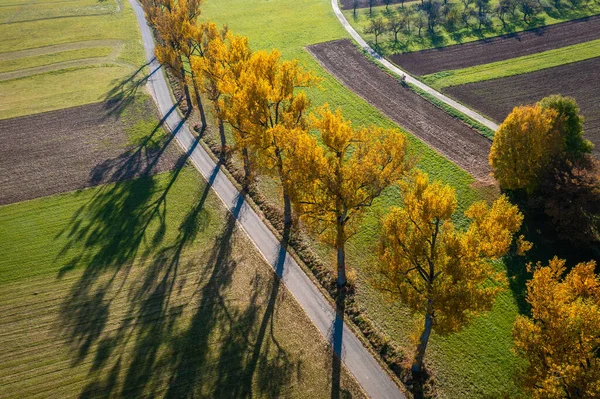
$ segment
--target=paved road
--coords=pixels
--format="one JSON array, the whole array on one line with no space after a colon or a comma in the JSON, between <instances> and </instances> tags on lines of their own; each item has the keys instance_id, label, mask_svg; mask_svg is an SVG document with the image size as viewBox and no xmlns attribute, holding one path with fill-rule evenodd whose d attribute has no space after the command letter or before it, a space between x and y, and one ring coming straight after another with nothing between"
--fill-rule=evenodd
<instances>
[{"instance_id":1,"label":"paved road","mask_svg":"<svg viewBox=\"0 0 600 399\"><path fill-rule=\"evenodd\" d=\"M431 95L468 116L472 119L486 126L494 131L498 129L498 125L480 114L461 104L453 100L409 75L405 72L384 58L368 45L364 39L357 33L344 16L338 5L338 0L331 0L331 2L334 12L344 27L356 42L382 65L394 73L400 76L406 76L406 82L412 84Z\"/></svg>"},{"instance_id":2,"label":"paved road","mask_svg":"<svg viewBox=\"0 0 600 399\"><path fill-rule=\"evenodd\" d=\"M148 82L149 88L157 104L161 115L168 115L165 122L194 165L207 180L228 209L236 216L240 226L247 234L259 251L273 268L319 330L331 343L336 353L340 354L344 363L368 395L374 398L401 398L405 397L393 381L335 312L333 308L296 262L281 246L277 239L254 211L243 199L235 187L201 146L196 145L196 141L189 129L176 112L172 112L174 105L162 70L150 75ZM142 35L147 59L150 63L150 68L152 72L161 66L154 58L154 43L151 31L146 22L142 8L135 0L128 0L135 11Z\"/></svg>"}]
</instances>

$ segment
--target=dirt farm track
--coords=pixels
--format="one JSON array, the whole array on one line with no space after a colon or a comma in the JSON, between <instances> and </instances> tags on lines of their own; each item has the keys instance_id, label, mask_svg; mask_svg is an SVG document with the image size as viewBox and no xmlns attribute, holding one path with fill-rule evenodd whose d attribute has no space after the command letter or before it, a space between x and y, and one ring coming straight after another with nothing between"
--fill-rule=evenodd
<instances>
[{"instance_id":1,"label":"dirt farm track","mask_svg":"<svg viewBox=\"0 0 600 399\"><path fill-rule=\"evenodd\" d=\"M309 46L307 49L320 63L342 83L380 110L392 120L424 141L436 150L483 182L490 182L490 170L487 159L490 146L490 141L470 127L447 114L407 88L402 87L399 82L372 63L354 46L350 40L345 39Z\"/></svg>"},{"instance_id":2,"label":"dirt farm track","mask_svg":"<svg viewBox=\"0 0 600 399\"><path fill-rule=\"evenodd\" d=\"M595 145L594 152L596 156L600 155L600 57L516 76L449 87L444 91L458 100L489 116L500 123L516 105L534 103L546 96L558 93L575 98L585 119L584 123L585 137Z\"/></svg>"},{"instance_id":3,"label":"dirt farm track","mask_svg":"<svg viewBox=\"0 0 600 399\"><path fill-rule=\"evenodd\" d=\"M440 48L389 56L390 60L412 74L419 75L425 75L441 71L457 69L509 59L594 40L600 38L600 15L557 24L524 32Z\"/></svg>"}]
</instances>

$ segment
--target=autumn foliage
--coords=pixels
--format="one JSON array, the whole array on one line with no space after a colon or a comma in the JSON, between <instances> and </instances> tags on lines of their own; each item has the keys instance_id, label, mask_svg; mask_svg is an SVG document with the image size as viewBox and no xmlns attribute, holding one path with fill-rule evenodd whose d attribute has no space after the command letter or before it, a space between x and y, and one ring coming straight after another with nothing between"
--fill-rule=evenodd
<instances>
[{"instance_id":1,"label":"autumn foliage","mask_svg":"<svg viewBox=\"0 0 600 399\"><path fill-rule=\"evenodd\" d=\"M298 211L302 219L314 230L318 231L322 239L334 246L337 252L338 285L342 287L346 282L345 243L352 237L359 227L363 213L386 188L399 181L412 165L407 154L407 146L405 138L399 131L392 129L384 129L373 126L356 129L352 127L351 122L344 119L339 109L333 112L325 104L312 119L312 126L320 132L323 147L314 150L311 160L298 165L300 172L296 179L295 197ZM307 157L297 150L297 156Z\"/></svg>"},{"instance_id":2,"label":"autumn foliage","mask_svg":"<svg viewBox=\"0 0 600 399\"><path fill-rule=\"evenodd\" d=\"M534 398L600 398L600 276L594 274L595 262L579 263L565 276L565 261L555 258L546 266L538 265L534 272L532 280L527 285L527 301L532 306L531 317L518 316L513 331L517 351L528 360L529 365L524 376L524 384Z\"/></svg>"},{"instance_id":3,"label":"autumn foliage","mask_svg":"<svg viewBox=\"0 0 600 399\"><path fill-rule=\"evenodd\" d=\"M500 126L496 132L489 156L489 160L492 167L494 176L498 181L501 187L508 190L516 190L523 189L531 193L536 189L542 176L548 169L559 145L559 137L552 128L557 113L553 110L545 109L538 105L516 107Z\"/></svg>"},{"instance_id":4,"label":"autumn foliage","mask_svg":"<svg viewBox=\"0 0 600 399\"><path fill-rule=\"evenodd\" d=\"M554 95L543 99L535 105L518 107L509 115L496 132L489 156L494 175L503 189L517 194L515 198L521 197L522 205L532 219L539 219L549 233L557 238L579 245L586 245L600 242L600 184L598 164L591 155L593 145L584 138L583 125L583 118L579 113L579 108L573 98Z\"/></svg>"},{"instance_id":5,"label":"autumn foliage","mask_svg":"<svg viewBox=\"0 0 600 399\"><path fill-rule=\"evenodd\" d=\"M484 201L475 203L464 213L471 223L465 231L458 229L451 220L457 206L454 189L437 181L430 183L426 175L419 171L410 183L403 186L404 207L396 207L384 218L379 253L381 262L377 267L377 286L393 298L399 300L415 312L424 315L425 321L413 366L413 372L420 372L425 351L432 328L441 333L457 331L475 315L491 309L496 296L504 287L505 275L494 268L490 262L506 254L510 247L515 233L519 230L523 216L503 195L489 207Z\"/></svg>"}]
</instances>

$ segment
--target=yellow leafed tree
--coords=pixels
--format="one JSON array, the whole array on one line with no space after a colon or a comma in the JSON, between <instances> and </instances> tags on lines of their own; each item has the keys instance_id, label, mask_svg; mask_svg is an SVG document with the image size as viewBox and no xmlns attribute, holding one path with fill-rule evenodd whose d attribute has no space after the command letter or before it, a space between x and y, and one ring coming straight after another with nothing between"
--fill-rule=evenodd
<instances>
[{"instance_id":1,"label":"yellow leafed tree","mask_svg":"<svg viewBox=\"0 0 600 399\"><path fill-rule=\"evenodd\" d=\"M202 39L202 32L197 21L200 14L200 6L204 0L143 0L142 3L148 19L156 34L158 41L155 50L158 61L163 65L167 66L171 72L183 85L188 105L193 105L189 94L188 81L193 81L193 75L187 76L191 72L190 67L186 69L185 64L190 65L192 57L200 55L199 45ZM206 126L205 118L200 97L196 86L194 84L196 104L201 113L202 123Z\"/></svg>"},{"instance_id":2,"label":"yellow leafed tree","mask_svg":"<svg viewBox=\"0 0 600 399\"><path fill-rule=\"evenodd\" d=\"M489 207L484 201L475 203L464 213L471 220L468 229L461 231L454 226L451 219L457 205L454 189L437 181L430 183L425 173L417 172L410 184L403 184L404 207L394 207L384 219L379 252L381 261L376 270L377 286L395 300L400 300L415 312L424 315L424 324L413 365L413 372L421 373L423 360L432 328L441 333L457 331L477 313L491 309L497 293L502 290L505 282L505 274L495 270L490 261L501 257L509 250L514 235L519 229L524 216L503 195Z\"/></svg>"},{"instance_id":3,"label":"yellow leafed tree","mask_svg":"<svg viewBox=\"0 0 600 399\"><path fill-rule=\"evenodd\" d=\"M236 142L248 150L248 154L244 154L244 160L248 163L250 157L265 171L278 177L282 185L284 206L284 225L289 226L291 222L291 208L289 171L285 162L287 145L286 141L290 134L298 134L307 127L305 115L309 102L305 92L298 89L314 86L318 80L312 73L301 67L297 61L282 61L280 52L274 50L270 52L259 51L252 54L237 79L233 76L221 85L223 95L220 99L220 107L224 119L231 124L236 134Z\"/></svg>"},{"instance_id":4,"label":"yellow leafed tree","mask_svg":"<svg viewBox=\"0 0 600 399\"><path fill-rule=\"evenodd\" d=\"M218 120L219 131L222 151L226 146L226 141L223 120L223 113L220 107L220 101L226 82L237 82L245 65L251 55L247 37L235 35L225 27L219 31L215 23L207 22L199 26L202 33L199 46L200 57L193 57L191 61L191 69L195 84L208 98L213 106L214 113Z\"/></svg>"},{"instance_id":5,"label":"yellow leafed tree","mask_svg":"<svg viewBox=\"0 0 600 399\"><path fill-rule=\"evenodd\" d=\"M560 137L553 127L556 116L556 111L550 108L545 109L538 105L516 107L500 126L495 134L489 157L489 161L495 177L503 189L516 190L523 189L530 193L536 188L540 180L541 174L545 172L555 153L560 141Z\"/></svg>"},{"instance_id":6,"label":"yellow leafed tree","mask_svg":"<svg viewBox=\"0 0 600 399\"><path fill-rule=\"evenodd\" d=\"M313 153L302 162L298 162L299 172L295 181L294 192L295 203L303 221L319 233L324 241L334 246L337 252L337 283L339 287L346 284L345 244L358 228L363 213L384 190L402 178L412 164L408 161L406 140L398 130L387 130L375 127L355 129L343 118L339 109L334 113L326 105L319 110L318 116L313 118L312 126L320 131L324 149Z\"/></svg>"},{"instance_id":7,"label":"yellow leafed tree","mask_svg":"<svg viewBox=\"0 0 600 399\"><path fill-rule=\"evenodd\" d=\"M525 357L529 363L524 380L525 386L534 398L600 398L600 276L594 273L595 265L593 261L576 265L565 277L565 261L554 257L545 268L539 264L527 286L527 301L532 306L531 317L518 316L513 329L513 334L517 351Z\"/></svg>"}]
</instances>

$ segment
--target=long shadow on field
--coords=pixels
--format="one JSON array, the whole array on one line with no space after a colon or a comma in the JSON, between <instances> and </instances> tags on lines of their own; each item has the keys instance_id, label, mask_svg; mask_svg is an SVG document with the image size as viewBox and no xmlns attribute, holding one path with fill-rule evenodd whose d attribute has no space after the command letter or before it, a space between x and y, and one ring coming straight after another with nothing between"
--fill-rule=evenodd
<instances>
[{"instance_id":1,"label":"long shadow on field","mask_svg":"<svg viewBox=\"0 0 600 399\"><path fill-rule=\"evenodd\" d=\"M529 263L535 264L539 262L545 266L555 256L566 260L566 265L569 269L578 263L596 259L600 256L600 248L592 245L577 247L572 243L559 239L548 217L539 211L528 207L526 201L513 195L511 201L519 205L519 209L524 213L524 219L520 234L524 235L527 240L533 243L532 249L523 256L517 256L514 251L504 259L509 279L509 286L516 300L521 314L529 314L531 309L526 300L527 283L533 275L526 270Z\"/></svg>"},{"instance_id":2,"label":"long shadow on field","mask_svg":"<svg viewBox=\"0 0 600 399\"><path fill-rule=\"evenodd\" d=\"M148 74L144 74L145 68L151 64L155 59L153 58L152 60L142 65L133 73L129 76L115 83L113 87L106 95L104 101L108 115L113 116L120 116L123 112L134 101L139 88L146 84L149 78L161 68L159 67L152 70Z\"/></svg>"},{"instance_id":3,"label":"long shadow on field","mask_svg":"<svg viewBox=\"0 0 600 399\"><path fill-rule=\"evenodd\" d=\"M93 197L73 215L70 225L61 233L69 238L60 256L72 256L72 260L61 269L58 278L67 278L71 270L84 268L61 306L60 332L70 345L72 352L72 366L89 367L89 381L79 395L84 398L115 396L123 397L166 396L175 398L204 396L225 397L279 396L299 366L278 343L273 330L273 320L280 294L278 278L257 275L252 278L252 294L240 304L231 302L227 295L239 256L233 256L235 224L244 203L244 195L240 196L208 252L193 251L199 240L205 240L212 213L204 207L210 190L220 168L220 163L192 206L178 220L166 214L179 200L173 189L194 146L186 154L182 154L171 171L159 176L152 176L152 171L172 139L167 137L157 150L147 150L163 120L138 147L104 163L91 173L90 179L118 182L98 187ZM282 274L286 251L282 245L282 256L277 264L278 273ZM123 180L133 176L141 176L133 180Z\"/></svg>"},{"instance_id":4,"label":"long shadow on field","mask_svg":"<svg viewBox=\"0 0 600 399\"><path fill-rule=\"evenodd\" d=\"M157 130L158 126L138 148L127 152L102 166L102 174L109 174L108 181L119 181L132 176L141 177L99 187L92 198L75 212L68 227L58 235L66 235L68 241L58 257L74 254L70 261L59 270L59 279L74 268L86 266L78 283L73 286L69 299L62 305L63 331L78 354L73 362L78 363L83 360L106 326L112 299L108 294L116 283L120 284L116 292L120 289L135 259L145 260L151 255L155 247L162 243L166 229L166 204L169 192L175 183L197 141L191 147L187 153L181 155L165 180L151 176L152 170L173 138L169 136L158 150L147 154L145 147ZM98 169L91 172L91 179L98 178Z\"/></svg>"}]
</instances>

